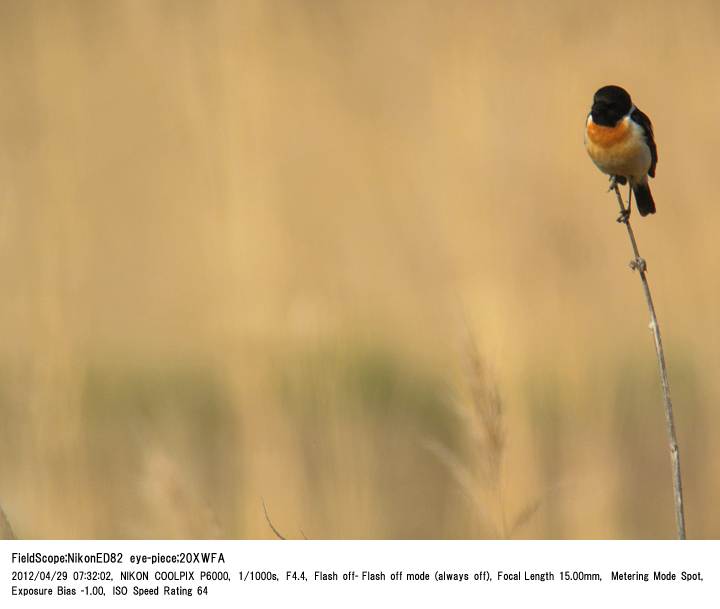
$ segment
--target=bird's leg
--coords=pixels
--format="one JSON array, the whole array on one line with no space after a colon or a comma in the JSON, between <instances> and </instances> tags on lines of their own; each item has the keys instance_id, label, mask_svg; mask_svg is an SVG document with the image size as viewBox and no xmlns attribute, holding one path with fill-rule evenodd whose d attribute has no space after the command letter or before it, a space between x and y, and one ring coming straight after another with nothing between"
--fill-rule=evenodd
<instances>
[{"instance_id":1,"label":"bird's leg","mask_svg":"<svg viewBox=\"0 0 720 609\"><path fill-rule=\"evenodd\" d=\"M610 183L608 192L612 191L617 185L624 185L627 183L627 179L623 176L613 175L609 177Z\"/></svg>"},{"instance_id":2,"label":"bird's leg","mask_svg":"<svg viewBox=\"0 0 720 609\"><path fill-rule=\"evenodd\" d=\"M624 207L616 221L622 223L628 223L631 213L632 191L632 186L629 186L628 204L626 210Z\"/></svg>"}]
</instances>

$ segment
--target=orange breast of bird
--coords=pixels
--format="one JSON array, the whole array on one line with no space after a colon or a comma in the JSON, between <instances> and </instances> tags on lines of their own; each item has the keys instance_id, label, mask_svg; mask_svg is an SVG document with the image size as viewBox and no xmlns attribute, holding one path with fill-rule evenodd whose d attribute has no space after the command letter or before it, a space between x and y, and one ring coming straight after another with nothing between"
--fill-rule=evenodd
<instances>
[{"instance_id":1,"label":"orange breast of bird","mask_svg":"<svg viewBox=\"0 0 720 609\"><path fill-rule=\"evenodd\" d=\"M651 154L643 136L641 128L626 117L613 127L608 127L596 124L589 118L587 124L585 142L586 148L591 158L598 168L605 173L611 175L631 176L639 178L646 174L651 164Z\"/></svg>"},{"instance_id":2,"label":"orange breast of bird","mask_svg":"<svg viewBox=\"0 0 720 609\"><path fill-rule=\"evenodd\" d=\"M609 148L625 142L630 136L630 127L629 120L625 120L619 121L617 125L613 127L598 125L591 121L588 122L587 129L587 136L589 141L601 148Z\"/></svg>"}]
</instances>

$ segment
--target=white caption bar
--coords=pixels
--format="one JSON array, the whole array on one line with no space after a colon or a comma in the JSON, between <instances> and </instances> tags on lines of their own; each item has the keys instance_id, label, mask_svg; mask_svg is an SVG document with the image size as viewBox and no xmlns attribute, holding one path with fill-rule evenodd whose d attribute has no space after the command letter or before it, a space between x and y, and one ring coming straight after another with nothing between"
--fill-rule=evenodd
<instances>
[{"instance_id":1,"label":"white caption bar","mask_svg":"<svg viewBox=\"0 0 720 609\"><path fill-rule=\"evenodd\" d=\"M406 606L491 606L526 603L541 607L607 607L608 602L619 602L623 606L700 606L707 598L720 598L720 564L717 560L720 541L579 542L521 541L141 541L0 541L0 607L116 607L131 603L144 605L229 607L256 606L331 607Z\"/></svg>"}]
</instances>

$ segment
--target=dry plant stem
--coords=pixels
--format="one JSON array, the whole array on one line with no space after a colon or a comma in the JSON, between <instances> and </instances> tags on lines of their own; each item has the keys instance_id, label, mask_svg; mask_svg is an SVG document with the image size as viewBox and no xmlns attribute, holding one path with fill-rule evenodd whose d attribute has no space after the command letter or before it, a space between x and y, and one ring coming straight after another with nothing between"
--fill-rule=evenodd
<instances>
[{"instance_id":1,"label":"dry plant stem","mask_svg":"<svg viewBox=\"0 0 720 609\"><path fill-rule=\"evenodd\" d=\"M273 524L269 516L264 499L261 498L262 505L266 521L271 529L278 539L283 540L287 540L276 528Z\"/></svg>"},{"instance_id":2,"label":"dry plant stem","mask_svg":"<svg viewBox=\"0 0 720 609\"><path fill-rule=\"evenodd\" d=\"M633 250L635 258L630 264L631 268L638 271L641 281L650 316L650 328L653 334L663 392L666 423L672 468L675 512L678 538L682 540L686 539L685 523L679 450L676 435L671 397L664 353L659 326L646 275L646 264L639 254L637 243L627 215L623 222L626 226ZM626 210L618 187L615 183L614 188L621 211L624 216Z\"/></svg>"},{"instance_id":3,"label":"dry plant stem","mask_svg":"<svg viewBox=\"0 0 720 609\"><path fill-rule=\"evenodd\" d=\"M0 539L9 539L11 540L16 539L14 532L6 515L1 506L0 507Z\"/></svg>"}]
</instances>

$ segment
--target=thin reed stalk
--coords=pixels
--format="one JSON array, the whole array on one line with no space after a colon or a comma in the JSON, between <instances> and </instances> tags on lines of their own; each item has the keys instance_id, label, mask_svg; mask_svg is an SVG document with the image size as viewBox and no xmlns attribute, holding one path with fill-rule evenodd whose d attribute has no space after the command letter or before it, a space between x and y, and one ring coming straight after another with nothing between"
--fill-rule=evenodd
<instances>
[{"instance_id":1,"label":"thin reed stalk","mask_svg":"<svg viewBox=\"0 0 720 609\"><path fill-rule=\"evenodd\" d=\"M16 539L14 532L6 515L1 506L0 507L0 539L7 539L12 540Z\"/></svg>"},{"instance_id":2,"label":"thin reed stalk","mask_svg":"<svg viewBox=\"0 0 720 609\"><path fill-rule=\"evenodd\" d=\"M663 393L666 425L671 460L674 498L674 504L678 539L686 540L686 533L679 449L677 439L665 357L659 326L646 274L647 268L646 262L640 255L634 233L629 220L630 201L631 193L628 199L628 205L627 210L616 182L613 186L621 212L621 221L625 224L635 257L630 264L631 269L638 271L650 316L650 328L653 335Z\"/></svg>"}]
</instances>

